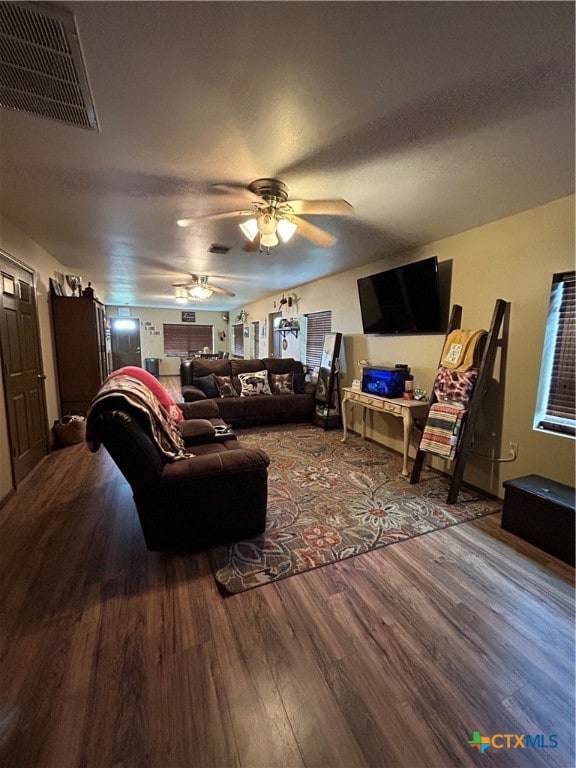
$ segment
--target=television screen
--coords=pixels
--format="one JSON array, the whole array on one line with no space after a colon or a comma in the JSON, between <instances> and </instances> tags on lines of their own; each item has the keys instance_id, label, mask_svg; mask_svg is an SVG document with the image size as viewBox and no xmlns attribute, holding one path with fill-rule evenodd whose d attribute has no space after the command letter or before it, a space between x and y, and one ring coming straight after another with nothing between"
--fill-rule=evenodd
<instances>
[{"instance_id":1,"label":"television screen","mask_svg":"<svg viewBox=\"0 0 576 768\"><path fill-rule=\"evenodd\" d=\"M364 333L387 334L410 334L441 333L445 331L441 304L437 256L429 258L366 277L357 280L363 328Z\"/></svg>"}]
</instances>

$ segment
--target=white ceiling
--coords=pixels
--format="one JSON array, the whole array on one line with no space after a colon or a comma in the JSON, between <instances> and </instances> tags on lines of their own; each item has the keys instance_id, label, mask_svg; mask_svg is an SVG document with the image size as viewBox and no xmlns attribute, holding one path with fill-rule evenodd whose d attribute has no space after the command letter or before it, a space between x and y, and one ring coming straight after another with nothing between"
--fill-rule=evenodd
<instances>
[{"instance_id":1,"label":"white ceiling","mask_svg":"<svg viewBox=\"0 0 576 768\"><path fill-rule=\"evenodd\" d=\"M236 293L236 299L215 294L203 304L208 309L225 309L531 208L574 192L574 3L555 2L76 2L60 4L74 12L101 131L91 131L0 108L1 212L69 269L91 281L107 303L173 307L169 287L192 273L208 274L215 283ZM335 246L322 250L300 236L266 254L243 252L244 239L235 220L200 221L187 231L176 226L176 219L246 206L242 200L214 189L215 184L247 184L258 177L278 177L288 185L291 199L344 198L355 207L355 219L316 216L309 219L339 238ZM212 242L232 246L225 257L206 253Z\"/></svg>"}]
</instances>

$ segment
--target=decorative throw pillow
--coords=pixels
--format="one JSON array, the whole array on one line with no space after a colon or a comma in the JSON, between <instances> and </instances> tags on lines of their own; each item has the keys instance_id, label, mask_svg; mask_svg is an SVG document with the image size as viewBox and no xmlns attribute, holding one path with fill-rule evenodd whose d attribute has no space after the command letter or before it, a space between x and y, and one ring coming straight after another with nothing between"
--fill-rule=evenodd
<instances>
[{"instance_id":1,"label":"decorative throw pillow","mask_svg":"<svg viewBox=\"0 0 576 768\"><path fill-rule=\"evenodd\" d=\"M272 395L268 382L268 373L266 369L261 371L237 374L241 384L241 396L268 395Z\"/></svg>"},{"instance_id":2,"label":"decorative throw pillow","mask_svg":"<svg viewBox=\"0 0 576 768\"><path fill-rule=\"evenodd\" d=\"M293 385L294 376L293 372L282 374L270 374L270 387L272 394L276 395L289 394L294 394L294 383Z\"/></svg>"},{"instance_id":3,"label":"decorative throw pillow","mask_svg":"<svg viewBox=\"0 0 576 768\"><path fill-rule=\"evenodd\" d=\"M219 393L219 397L237 397L238 394L233 385L231 376L220 376L214 375L214 380Z\"/></svg>"},{"instance_id":4,"label":"decorative throw pillow","mask_svg":"<svg viewBox=\"0 0 576 768\"><path fill-rule=\"evenodd\" d=\"M212 374L194 379L192 384L205 393L207 398L216 398L220 396L218 388L215 381L215 374Z\"/></svg>"}]
</instances>

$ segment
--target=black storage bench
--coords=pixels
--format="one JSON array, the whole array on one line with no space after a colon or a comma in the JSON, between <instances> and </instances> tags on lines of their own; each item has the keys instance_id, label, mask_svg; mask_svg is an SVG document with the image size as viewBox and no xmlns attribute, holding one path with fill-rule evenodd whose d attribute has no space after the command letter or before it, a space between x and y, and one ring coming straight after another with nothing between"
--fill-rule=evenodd
<instances>
[{"instance_id":1,"label":"black storage bench","mask_svg":"<svg viewBox=\"0 0 576 768\"><path fill-rule=\"evenodd\" d=\"M575 561L575 489L537 475L528 475L503 482L505 493L501 524L502 528L514 534L574 567Z\"/></svg>"}]
</instances>

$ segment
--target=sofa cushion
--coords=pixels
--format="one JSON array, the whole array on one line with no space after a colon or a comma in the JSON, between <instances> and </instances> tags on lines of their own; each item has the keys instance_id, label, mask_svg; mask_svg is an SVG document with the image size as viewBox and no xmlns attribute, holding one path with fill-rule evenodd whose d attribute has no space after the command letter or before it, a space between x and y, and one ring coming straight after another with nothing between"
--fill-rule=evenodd
<instances>
[{"instance_id":1,"label":"sofa cushion","mask_svg":"<svg viewBox=\"0 0 576 768\"><path fill-rule=\"evenodd\" d=\"M219 394L220 398L233 397L238 397L238 393L234 387L231 376L221 376L215 375L214 378Z\"/></svg>"},{"instance_id":2,"label":"sofa cushion","mask_svg":"<svg viewBox=\"0 0 576 768\"><path fill-rule=\"evenodd\" d=\"M272 374L282 374L292 372L302 372L303 370L301 362L296 360L293 358L264 358L262 361L264 365L263 366Z\"/></svg>"},{"instance_id":3,"label":"sofa cushion","mask_svg":"<svg viewBox=\"0 0 576 768\"><path fill-rule=\"evenodd\" d=\"M241 396L245 397L259 395L272 395L268 382L268 372L265 370L255 372L247 373L240 373L238 376L241 386Z\"/></svg>"},{"instance_id":4,"label":"sofa cushion","mask_svg":"<svg viewBox=\"0 0 576 768\"><path fill-rule=\"evenodd\" d=\"M235 426L241 426L245 418L245 410L247 406L248 409L256 407L253 402L254 398L233 397L218 398L217 403L219 414L225 423ZM271 397L261 398L271 400Z\"/></svg>"},{"instance_id":5,"label":"sofa cushion","mask_svg":"<svg viewBox=\"0 0 576 768\"><path fill-rule=\"evenodd\" d=\"M270 381L270 388L273 395L294 394L294 375L292 371L288 373L272 373L269 375Z\"/></svg>"},{"instance_id":6,"label":"sofa cushion","mask_svg":"<svg viewBox=\"0 0 576 768\"><path fill-rule=\"evenodd\" d=\"M213 373L217 376L229 376L232 374L229 360L212 360L194 359L192 364L193 380L207 376Z\"/></svg>"},{"instance_id":7,"label":"sofa cushion","mask_svg":"<svg viewBox=\"0 0 576 768\"><path fill-rule=\"evenodd\" d=\"M266 367L261 359L232 359L230 362L232 376L239 376L239 374L249 373L262 371Z\"/></svg>"},{"instance_id":8,"label":"sofa cushion","mask_svg":"<svg viewBox=\"0 0 576 768\"><path fill-rule=\"evenodd\" d=\"M186 420L191 419L207 419L211 420L219 418L219 411L216 399L207 399L197 388L191 388L202 394L202 400L189 401L179 404Z\"/></svg>"},{"instance_id":9,"label":"sofa cushion","mask_svg":"<svg viewBox=\"0 0 576 768\"><path fill-rule=\"evenodd\" d=\"M194 379L192 384L205 393L207 398L216 398L220 396L218 388L215 381L214 374L212 373L209 375Z\"/></svg>"}]
</instances>

